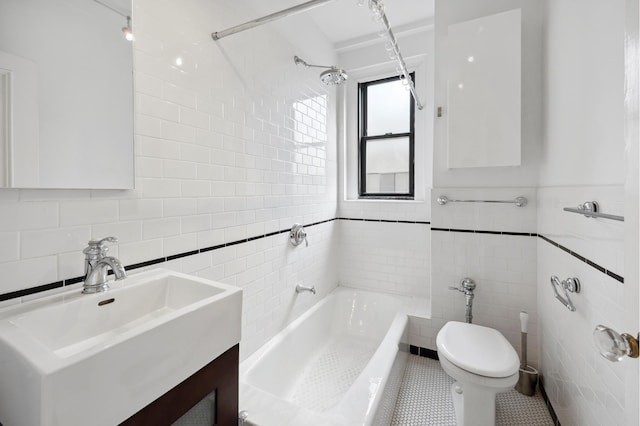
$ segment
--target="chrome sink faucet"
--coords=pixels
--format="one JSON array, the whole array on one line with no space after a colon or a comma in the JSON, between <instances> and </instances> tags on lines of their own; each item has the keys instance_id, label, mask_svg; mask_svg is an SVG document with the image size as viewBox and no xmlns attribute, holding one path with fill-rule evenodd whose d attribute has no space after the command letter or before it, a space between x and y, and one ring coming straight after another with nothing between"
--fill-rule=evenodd
<instances>
[{"instance_id":1,"label":"chrome sink faucet","mask_svg":"<svg viewBox=\"0 0 640 426\"><path fill-rule=\"evenodd\" d=\"M108 237L100 240L92 240L88 242L88 246L82 251L85 255L85 279L82 293L87 294L97 293L107 291L109 287L107 280L107 276L108 268L111 268L114 273L116 281L126 278L126 271L120 260L111 256L106 256L108 249L106 242L117 243L117 239L113 237Z\"/></svg>"}]
</instances>

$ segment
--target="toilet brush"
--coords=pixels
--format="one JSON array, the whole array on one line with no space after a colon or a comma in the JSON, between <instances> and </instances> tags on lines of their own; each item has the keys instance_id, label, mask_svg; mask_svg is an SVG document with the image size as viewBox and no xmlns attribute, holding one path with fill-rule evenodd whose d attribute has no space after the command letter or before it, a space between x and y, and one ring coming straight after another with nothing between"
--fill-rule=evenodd
<instances>
[{"instance_id":1,"label":"toilet brush","mask_svg":"<svg viewBox=\"0 0 640 426\"><path fill-rule=\"evenodd\" d=\"M519 378L515 388L519 392L530 397L535 394L538 378L538 371L534 368L527 365L527 335L528 313L524 311L520 311L521 333L521 363L519 371Z\"/></svg>"}]
</instances>

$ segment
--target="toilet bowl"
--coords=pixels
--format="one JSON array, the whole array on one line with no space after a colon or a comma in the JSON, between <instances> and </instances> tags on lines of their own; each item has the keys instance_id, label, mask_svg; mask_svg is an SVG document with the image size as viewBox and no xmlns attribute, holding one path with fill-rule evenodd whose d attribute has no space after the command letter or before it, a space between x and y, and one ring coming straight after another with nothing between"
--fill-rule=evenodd
<instances>
[{"instance_id":1,"label":"toilet bowl","mask_svg":"<svg viewBox=\"0 0 640 426\"><path fill-rule=\"evenodd\" d=\"M518 356L513 347L500 332L494 329L473 324L451 321L444 325L437 335L436 344L441 365L445 372L456 381L451 388L458 426L495 426L495 397L497 393L506 392L513 388L518 381L519 361Z\"/></svg>"}]
</instances>

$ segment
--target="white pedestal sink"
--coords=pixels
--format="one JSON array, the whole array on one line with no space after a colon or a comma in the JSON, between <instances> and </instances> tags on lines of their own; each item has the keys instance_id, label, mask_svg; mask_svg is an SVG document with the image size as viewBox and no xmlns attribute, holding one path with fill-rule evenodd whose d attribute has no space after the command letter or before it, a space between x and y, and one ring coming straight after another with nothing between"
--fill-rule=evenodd
<instances>
[{"instance_id":1,"label":"white pedestal sink","mask_svg":"<svg viewBox=\"0 0 640 426\"><path fill-rule=\"evenodd\" d=\"M0 310L0 423L6 425L117 425L165 393L240 341L242 292L239 288L163 269L157 269L131 276L125 280L112 283L112 288L109 292L87 295L81 294L79 289Z\"/></svg>"}]
</instances>

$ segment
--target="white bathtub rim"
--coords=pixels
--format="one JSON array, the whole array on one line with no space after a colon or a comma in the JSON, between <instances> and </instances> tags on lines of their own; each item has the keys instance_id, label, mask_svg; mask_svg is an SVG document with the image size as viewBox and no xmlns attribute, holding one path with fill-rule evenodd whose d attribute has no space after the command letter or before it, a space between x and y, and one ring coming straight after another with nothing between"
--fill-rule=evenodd
<instances>
[{"instance_id":1,"label":"white bathtub rim","mask_svg":"<svg viewBox=\"0 0 640 426\"><path fill-rule=\"evenodd\" d=\"M285 339L285 336L289 334L310 316L322 306L334 298L340 293L353 292L375 295L382 295L397 298L404 301L405 307L401 313L413 316L418 316L425 317L422 315L416 315L416 310L415 305L427 300L425 299L391 293L387 293L362 289L353 287L341 286L337 286L333 291L313 305L263 345L241 362L240 369L240 381L242 381L250 371L262 358L268 351Z\"/></svg>"},{"instance_id":2,"label":"white bathtub rim","mask_svg":"<svg viewBox=\"0 0 640 426\"><path fill-rule=\"evenodd\" d=\"M246 383L246 378L267 353L277 346L303 322L324 305L330 302L335 296L337 288L336 289L313 305L278 333L252 354L248 356L245 360L240 363L239 380Z\"/></svg>"},{"instance_id":3,"label":"white bathtub rim","mask_svg":"<svg viewBox=\"0 0 640 426\"><path fill-rule=\"evenodd\" d=\"M345 418L348 424L355 424L372 425L378 408L394 362L404 335L408 327L408 316L404 313L397 313L391 325L387 334L359 376L338 404L327 412L338 412ZM369 385L377 384L374 393Z\"/></svg>"},{"instance_id":4,"label":"white bathtub rim","mask_svg":"<svg viewBox=\"0 0 640 426\"><path fill-rule=\"evenodd\" d=\"M396 313L380 344L359 376L337 405L324 412L316 412L294 404L253 385L247 382L247 376L274 347L278 345L304 321L325 305L337 297L339 293L355 292L359 294L383 295L403 300L403 307L409 307L413 314L416 303L416 298L349 287L339 286L327 296L320 300L297 318L264 345L242 362L240 366L241 403L240 410L249 410L249 421L264 421L264 425L283 424L283 412L287 413L287 424L298 424L293 419L304 420L303 424L334 425L372 425L379 404L402 339L408 329L408 312ZM375 392L371 392L368 386L376 383ZM251 409L259 411L254 413L252 420Z\"/></svg>"}]
</instances>

